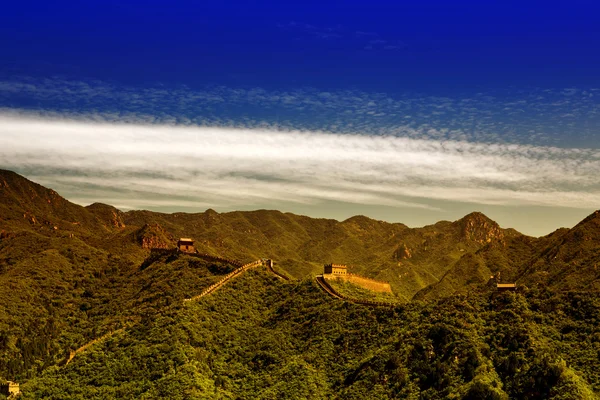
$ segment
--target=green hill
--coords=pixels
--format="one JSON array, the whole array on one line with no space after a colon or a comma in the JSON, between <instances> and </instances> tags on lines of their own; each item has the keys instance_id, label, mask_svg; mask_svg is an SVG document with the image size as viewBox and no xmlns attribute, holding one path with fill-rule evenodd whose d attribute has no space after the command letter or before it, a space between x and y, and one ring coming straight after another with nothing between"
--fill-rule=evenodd
<instances>
[{"instance_id":1,"label":"green hill","mask_svg":"<svg viewBox=\"0 0 600 400\"><path fill-rule=\"evenodd\" d=\"M600 380L595 372L598 364L595 342L582 339L588 335L600 336L600 328L591 322L600 316L600 305L596 296L540 293L524 294L485 292L470 296L456 296L440 302L412 303L392 309L368 307L347 303L325 296L312 280L285 283L260 268L248 272L213 294L194 302L165 304L154 313L145 314L140 321L80 354L67 366L46 368L43 372L23 385L24 398L72 399L155 398L191 399L228 399L245 398L268 399L359 399L428 398L500 399L515 398L542 399L594 399L600 388ZM172 263L190 262L179 259Z\"/></svg>"},{"instance_id":2,"label":"green hill","mask_svg":"<svg viewBox=\"0 0 600 400\"><path fill-rule=\"evenodd\" d=\"M481 213L472 213L455 222L444 221L418 229L357 216L341 222L267 210L221 213L210 210L196 214L137 211L122 212L111 206L97 203L84 207L68 202L58 194L9 171L0 171L0 377L21 382L25 398L425 398L528 398L595 398L600 391L596 370L600 364L598 320L600 315L597 293L600 275L600 217L597 211L572 229L562 229L543 238L526 237L511 229L504 229ZM391 282L397 307L380 309L331 298L317 287L313 279L325 263L348 264L350 272ZM185 302L235 269L232 264L208 261L174 252L150 252L150 248L173 249L179 237L192 237L199 252L247 262L266 257L275 259L275 269L294 279L286 283L261 267L243 273L211 295L192 302ZM499 272L501 281L518 283L519 293L497 293L488 280ZM70 352L99 338L103 339L80 352L66 365ZM353 287L343 288L357 296L371 297Z\"/></svg>"},{"instance_id":3,"label":"green hill","mask_svg":"<svg viewBox=\"0 0 600 400\"><path fill-rule=\"evenodd\" d=\"M84 207L72 204L55 193L9 171L2 171L0 175L5 183L0 192L0 206L11 211L1 221L5 236L21 231L35 232L50 237L73 235L91 246L137 263L144 255L143 248L158 247L174 247L178 237L192 237L196 242L196 248L201 252L249 261L263 257L273 258L288 275L299 278L320 273L323 264L332 262L350 265L352 272L390 282L401 298L408 300L419 290L438 281L463 254L476 251L488 242L521 235L514 231L503 229L480 213L473 213L456 222L443 222L421 228L409 228L402 224L373 220L363 216L357 216L341 222L335 220L317 219L277 211L263 210L244 212L217 213L211 210L195 214L178 213L166 214L147 211L131 211L124 213L111 206L97 203Z\"/></svg>"},{"instance_id":4,"label":"green hill","mask_svg":"<svg viewBox=\"0 0 600 400\"><path fill-rule=\"evenodd\" d=\"M563 291L576 290L600 291L600 212L596 211L571 229L561 229L545 237L533 238L520 235L509 238L504 241L493 241L475 252L464 256L447 271L440 281L420 291L415 297L419 299L432 299L473 290L487 283L492 275L499 274L501 282L516 282L519 286L552 288Z\"/></svg>"}]
</instances>

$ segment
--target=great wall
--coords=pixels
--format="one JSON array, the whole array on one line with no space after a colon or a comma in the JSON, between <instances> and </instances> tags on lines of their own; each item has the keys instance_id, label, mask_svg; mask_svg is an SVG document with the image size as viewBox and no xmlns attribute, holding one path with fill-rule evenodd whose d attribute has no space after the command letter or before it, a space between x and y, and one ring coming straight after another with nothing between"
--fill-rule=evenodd
<instances>
[{"instance_id":1,"label":"great wall","mask_svg":"<svg viewBox=\"0 0 600 400\"><path fill-rule=\"evenodd\" d=\"M122 332L125 328L121 328L114 331L112 331L87 343L75 350L70 351L70 353L64 364L65 366L69 364L76 355L84 351L93 345L97 343L105 340L117 333Z\"/></svg>"},{"instance_id":2,"label":"great wall","mask_svg":"<svg viewBox=\"0 0 600 400\"><path fill-rule=\"evenodd\" d=\"M335 279L339 279L349 281L357 285L372 291L388 293L392 293L391 287L389 283L376 280L368 278L358 275L350 273L347 273L343 275L335 275L330 277ZM327 274L324 278L328 278Z\"/></svg>"},{"instance_id":3,"label":"great wall","mask_svg":"<svg viewBox=\"0 0 600 400\"><path fill-rule=\"evenodd\" d=\"M258 260L244 265L236 269L228 274L216 283L210 286L203 291L199 294L193 297L184 299L184 302L193 301L212 293L217 290L233 278L241 274L248 269L256 267L261 265L265 265L265 260Z\"/></svg>"},{"instance_id":4,"label":"great wall","mask_svg":"<svg viewBox=\"0 0 600 400\"><path fill-rule=\"evenodd\" d=\"M392 303L375 301L363 299L350 298L340 293L333 288L327 281L322 274L315 278L319 286L327 293L333 297L338 299L347 301L356 304L371 306L396 307L396 304Z\"/></svg>"},{"instance_id":5,"label":"great wall","mask_svg":"<svg viewBox=\"0 0 600 400\"><path fill-rule=\"evenodd\" d=\"M241 274L247 270L261 265L266 267L273 274L283 280L289 281L288 277L274 270L272 260L268 259L262 259L243 265L238 261L227 259L221 257L198 253L185 253L187 255L204 259L208 261L212 261L223 262L238 266L239 268L231 272L214 284L207 288L199 294L190 298L184 299L185 302L196 300L212 293L220 288L233 278ZM352 298L350 298L336 291L326 280L323 275L316 277L316 281L321 288L327 293L335 298L357 304L373 306L395 307L395 304L391 303ZM372 290L386 292L391 292L389 284L371 279L352 274L348 274L345 276L336 276L336 278L352 281L360 280L363 286L373 286Z\"/></svg>"},{"instance_id":6,"label":"great wall","mask_svg":"<svg viewBox=\"0 0 600 400\"><path fill-rule=\"evenodd\" d=\"M273 260L264 258L245 264L240 261L197 252L182 252L178 249L152 249L152 253L169 254L176 254L180 253L208 261L226 263L238 267L233 271L229 273L217 282L205 289L199 295L184 299L184 303L197 300L216 291L228 282L235 277L252 268L260 266L265 266L267 270L282 280L289 281L290 278L276 271L273 267ZM336 291L327 281L323 275L318 275L315 279L319 287L334 298L352 303L370 306L391 307L395 307L395 304L354 298L350 298ZM69 364L76 355L84 351L95 344L105 340L117 333L124 331L125 327L120 329L110 332L87 343L75 350L71 351L64 364L65 366ZM351 280L355 278L359 278L381 286L382 282L350 274L349 277L342 278Z\"/></svg>"}]
</instances>

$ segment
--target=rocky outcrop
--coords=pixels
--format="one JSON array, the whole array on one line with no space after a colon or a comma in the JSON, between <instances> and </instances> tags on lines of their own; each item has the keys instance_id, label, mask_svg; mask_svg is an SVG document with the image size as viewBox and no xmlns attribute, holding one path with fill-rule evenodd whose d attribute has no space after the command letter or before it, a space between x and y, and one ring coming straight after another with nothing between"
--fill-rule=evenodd
<instances>
[{"instance_id":1,"label":"rocky outcrop","mask_svg":"<svg viewBox=\"0 0 600 400\"><path fill-rule=\"evenodd\" d=\"M116 211L112 211L110 221L112 225L113 226L117 228L122 228L126 227L121 217Z\"/></svg>"},{"instance_id":2,"label":"rocky outcrop","mask_svg":"<svg viewBox=\"0 0 600 400\"><path fill-rule=\"evenodd\" d=\"M474 212L455 222L459 229L460 235L463 239L481 244L485 244L490 242L493 240L502 240L505 236L504 230L495 222L480 212Z\"/></svg>"},{"instance_id":3,"label":"rocky outcrop","mask_svg":"<svg viewBox=\"0 0 600 400\"><path fill-rule=\"evenodd\" d=\"M34 225L38 223L37 219L36 218L33 214L28 213L24 213L26 214L23 214L23 218L27 220L30 224Z\"/></svg>"},{"instance_id":4,"label":"rocky outcrop","mask_svg":"<svg viewBox=\"0 0 600 400\"><path fill-rule=\"evenodd\" d=\"M142 227L142 228L135 232L136 241L145 249L167 249L174 248L175 239L158 224L153 225L147 224Z\"/></svg>"},{"instance_id":5,"label":"rocky outcrop","mask_svg":"<svg viewBox=\"0 0 600 400\"><path fill-rule=\"evenodd\" d=\"M410 248L405 245L407 244L400 244L395 252L394 256L396 260L403 260L410 259L412 256L412 252Z\"/></svg>"}]
</instances>

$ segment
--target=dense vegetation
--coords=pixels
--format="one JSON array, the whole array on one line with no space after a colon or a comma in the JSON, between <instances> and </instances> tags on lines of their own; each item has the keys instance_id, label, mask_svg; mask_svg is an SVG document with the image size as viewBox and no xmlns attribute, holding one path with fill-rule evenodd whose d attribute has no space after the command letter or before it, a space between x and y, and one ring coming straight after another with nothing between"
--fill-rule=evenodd
<instances>
[{"instance_id":1,"label":"dense vegetation","mask_svg":"<svg viewBox=\"0 0 600 400\"><path fill-rule=\"evenodd\" d=\"M45 251L37 257L18 264L10 270L11 273L0 276L0 284L11 287L11 291L2 291L2 303L8 312L2 313L0 329L0 369L4 374L21 380L34 376L47 367L63 363L70 351L108 332L136 324L144 317L200 292L202 288L217 281L219 276L233 270L232 266L219 263L209 263L190 257L161 257L137 267L122 263L119 259L107 258L104 268L89 263L86 275L74 272L73 261L68 258L70 254L76 254L85 263L85 253L68 252L75 249L66 248L66 255L54 250ZM48 264L54 267L48 271Z\"/></svg>"},{"instance_id":2,"label":"dense vegetation","mask_svg":"<svg viewBox=\"0 0 600 400\"><path fill-rule=\"evenodd\" d=\"M285 284L262 269L249 271L212 295L190 303L174 303L146 316L137 324L80 354L67 367L51 367L24 385L25 398L62 398L85 399L140 398L206 399L211 398L343 398L347 399L386 398L557 399L594 398L593 391L600 392L600 380L596 374L600 347L600 302L590 294L538 292L519 294L490 291L428 303L414 302L392 309L361 306L343 302L325 296L311 280Z\"/></svg>"},{"instance_id":3,"label":"dense vegetation","mask_svg":"<svg viewBox=\"0 0 600 400\"><path fill-rule=\"evenodd\" d=\"M271 211L166 215L144 211L122 212L108 205L76 206L55 193L12 173L0 171L0 377L21 382L24 398L188 398L353 398L579 399L596 398L600 392L600 307L597 292L600 287L600 213L596 212L572 229L562 229L542 238L531 238L501 227L478 212L459 220L414 229L357 216L346 221L322 220ZM395 308L375 308L332 299L317 287L312 277L328 262L346 263L356 273L392 282L394 295L376 294L339 282L337 289L352 297L391 298L399 303ZM285 282L261 268L244 273L213 294L193 302L183 302L231 271L233 266L178 254L151 253L149 248L171 248L181 236L193 236L199 251L247 261L262 257L275 258L275 269L294 279ZM497 293L488 280L499 273L501 282L518 282L519 293ZM105 338L81 352L65 365L69 352L101 336Z\"/></svg>"}]
</instances>

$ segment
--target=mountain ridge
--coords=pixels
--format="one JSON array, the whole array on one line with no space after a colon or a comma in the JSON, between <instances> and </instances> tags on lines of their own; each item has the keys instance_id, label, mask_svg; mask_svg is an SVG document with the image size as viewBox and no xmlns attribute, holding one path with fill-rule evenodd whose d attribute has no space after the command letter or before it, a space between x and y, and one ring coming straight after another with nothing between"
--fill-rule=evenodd
<instances>
[{"instance_id":1,"label":"mountain ridge","mask_svg":"<svg viewBox=\"0 0 600 400\"><path fill-rule=\"evenodd\" d=\"M198 251L247 261L263 257L274 258L284 272L296 278L318 273L323 263L340 263L350 265L353 272L377 279L389 281L400 299L427 298L446 295L471 286L485 284L485 276L500 273L502 279L531 284L542 282L557 286L575 287L574 279L588 279L590 287L595 287L597 278L591 277L598 263L594 251L600 242L600 212L596 211L570 229L564 228L539 238L529 237L509 228L503 228L481 212L472 212L455 221L444 221L418 228L410 228L400 223L391 223L357 215L343 221L311 217L275 210L236 211L219 213L211 209L197 213L161 213L145 210L121 211L111 205L96 203L83 207L70 202L57 193L11 171L0 170L1 237L6 240L17 231L34 231L40 234L63 237L77 236L87 244L121 256L135 263L144 257L144 252L151 248L174 248L178 237L194 237Z\"/></svg>"},{"instance_id":2,"label":"mountain ridge","mask_svg":"<svg viewBox=\"0 0 600 400\"><path fill-rule=\"evenodd\" d=\"M450 256L439 255L427 256L432 251L422 244L431 239L432 231L441 233L446 242L454 241L456 235L470 251L496 236L504 236L502 228L481 213L472 213L453 223L439 223L419 228L410 228L403 224L381 221L358 215L342 221L332 219L316 218L273 210L237 211L218 213L211 209L197 213L159 213L146 210L134 210L123 212L110 205L96 203L83 207L68 202L53 191L47 189L69 213L59 213L56 217L71 218L56 225L59 230L73 231L69 223L90 229L83 236L104 249L110 250L109 243L120 239L130 247L138 241L136 233L145 226L158 226L170 240L162 240L159 247L174 246L177 237L193 237L196 241L196 247L203 252L224 255L228 257L248 260L267 256L278 260L285 271L296 277L300 277L311 271L316 274L324 263L338 262L350 265L358 272L374 278L390 280L402 297L408 299L419 289L435 281L449 265L458 258L459 253L455 246L448 244L435 250L456 253ZM47 207L36 203L17 201L12 200L11 207L35 215L45 215ZM410 244L411 257L414 252L421 261L416 263L409 259L397 260L398 248ZM0 176L8 174L23 187L30 185L42 191L42 187L14 173L0 171ZM410 279L405 283L400 274L410 275ZM394 270L401 264L402 271ZM422 263L427 263L429 267L423 268ZM141 246L148 248L150 242ZM461 238L460 229L464 231Z\"/></svg>"},{"instance_id":3,"label":"mountain ridge","mask_svg":"<svg viewBox=\"0 0 600 400\"><path fill-rule=\"evenodd\" d=\"M408 397L443 398L451 392L462 398L544 398L558 392L565 398L592 398L572 395L600 390L600 379L595 378L595 340L600 337L596 322L600 318L597 292L600 288L600 221L596 212L571 229L561 229L538 239L502 227L477 211L454 222L443 221L417 229L358 216L342 221L318 219L272 210L164 214L147 211L122 211L100 202L83 207L58 198L56 194L15 174L5 182L0 174L0 375L23 382L25 398L109 398L132 396L166 397L192 388L206 398L224 398L261 393L267 398L285 394L288 382L307 386L306 397L331 398L340 390L356 399L386 390L388 398ZM317 287L314 278L327 262L346 263L351 272L391 283L397 305L383 310L330 298ZM193 298L234 271L236 265L206 260L173 251L150 251L156 248L173 249L178 237L192 237L199 252L247 263L265 257L276 260L275 267L293 280L284 282L261 268L247 272L205 300L184 308L182 299ZM498 293L488 280L499 273L501 281L518 282L518 293ZM89 343L97 343L63 367L71 352ZM336 367L335 377L327 374L330 364Z\"/></svg>"}]
</instances>

